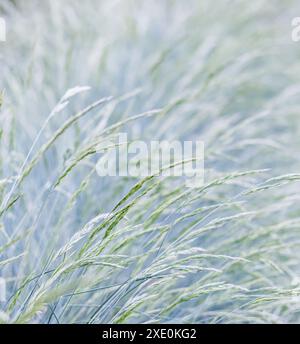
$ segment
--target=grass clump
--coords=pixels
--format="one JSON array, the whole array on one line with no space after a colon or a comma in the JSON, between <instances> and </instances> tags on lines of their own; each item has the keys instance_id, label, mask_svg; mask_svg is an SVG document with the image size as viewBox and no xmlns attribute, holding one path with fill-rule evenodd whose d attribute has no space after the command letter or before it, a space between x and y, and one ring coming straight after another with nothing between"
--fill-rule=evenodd
<instances>
[{"instance_id":1,"label":"grass clump","mask_svg":"<svg viewBox=\"0 0 300 344\"><path fill-rule=\"evenodd\" d=\"M0 9L11 27L7 42L0 45L1 80L0 111L0 277L6 280L6 300L0 302L0 322L17 323L264 323L299 322L299 244L300 214L299 201L300 161L298 154L300 126L299 117L298 47L287 38L288 22L297 10L297 1L277 1L255 0L250 3L222 0L217 5L209 1L108 1L46 0L41 4L34 0L18 3L2 0ZM118 144L116 138L120 132L127 132L131 140L202 140L205 144L205 184L199 188L187 188L183 179L154 175L141 179L126 177L100 178L96 172L96 163L101 153Z\"/></svg>"}]
</instances>

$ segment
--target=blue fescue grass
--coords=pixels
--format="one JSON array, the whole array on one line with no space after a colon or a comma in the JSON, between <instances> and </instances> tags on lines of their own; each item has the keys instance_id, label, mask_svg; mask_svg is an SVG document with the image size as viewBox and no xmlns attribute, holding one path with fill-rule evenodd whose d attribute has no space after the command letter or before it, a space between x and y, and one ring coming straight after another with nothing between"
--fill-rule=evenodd
<instances>
[{"instance_id":1,"label":"blue fescue grass","mask_svg":"<svg viewBox=\"0 0 300 344\"><path fill-rule=\"evenodd\" d=\"M299 47L289 40L290 20L300 10L297 1L222 1L76 1L28 1L17 4L3 0L0 4L8 26L8 41L0 46L1 81L0 146L0 276L6 281L6 301L0 301L0 322L19 323L226 323L299 322L299 231L300 219L299 196L299 92ZM113 143L118 133L126 131L131 139L154 140L166 139L201 140L205 142L205 184L200 188L186 188L182 178L153 177L142 179L117 177L101 178L96 174L96 163L108 140Z\"/></svg>"}]
</instances>

